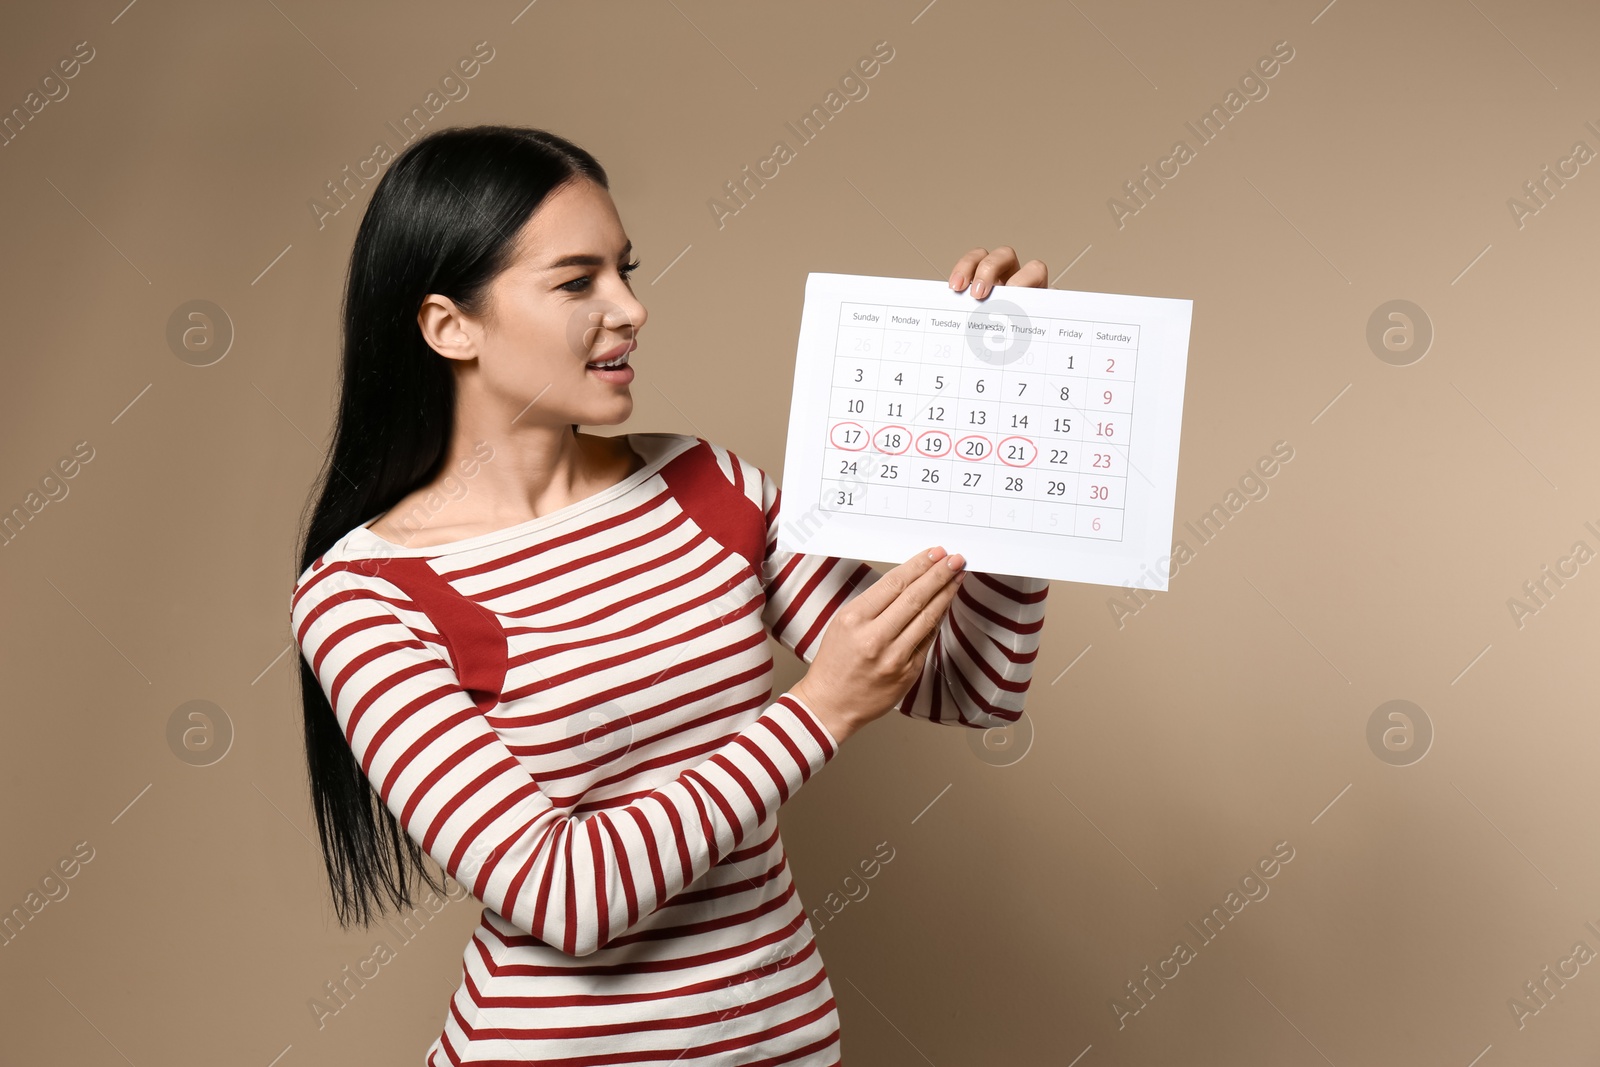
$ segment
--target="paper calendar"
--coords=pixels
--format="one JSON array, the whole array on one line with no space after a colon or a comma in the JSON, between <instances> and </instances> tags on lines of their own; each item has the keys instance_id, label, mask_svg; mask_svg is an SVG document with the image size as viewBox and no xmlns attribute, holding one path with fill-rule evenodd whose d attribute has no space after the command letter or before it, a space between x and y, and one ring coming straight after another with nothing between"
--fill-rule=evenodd
<instances>
[{"instance_id":1,"label":"paper calendar","mask_svg":"<svg viewBox=\"0 0 1600 1067\"><path fill-rule=\"evenodd\" d=\"M787 440L778 541L779 549L897 564L934 544L966 556L968 570L1162 590L1167 584L1192 300L997 285L984 300L950 290L944 281L811 272L807 279Z\"/></svg>"}]
</instances>

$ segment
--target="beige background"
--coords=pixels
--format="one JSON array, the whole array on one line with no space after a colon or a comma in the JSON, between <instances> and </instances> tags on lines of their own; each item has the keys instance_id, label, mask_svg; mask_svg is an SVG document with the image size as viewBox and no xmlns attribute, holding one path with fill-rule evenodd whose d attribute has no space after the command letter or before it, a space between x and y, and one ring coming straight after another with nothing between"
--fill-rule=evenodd
<instances>
[{"instance_id":1,"label":"beige background","mask_svg":"<svg viewBox=\"0 0 1600 1067\"><path fill-rule=\"evenodd\" d=\"M1583 944L1600 952L1594 652L1600 565L1583 566L1519 627L1507 602L1582 542L1600 551L1593 322L1600 167L1585 166L1519 227L1506 202L1581 142L1600 150L1595 8L1580 3L996 3L620 4L184 5L112 4L13 10L1 46L0 109L12 109L83 39L95 56L0 154L7 321L0 509L58 494L0 551L7 691L0 910L21 906L80 841L93 854L0 952L8 1064L413 1064L439 1028L477 905L453 902L409 940L334 925L308 804L287 612L297 522L331 422L340 285L365 194L319 229L308 204L482 40L495 56L433 123L526 122L570 136L601 158L639 257L645 327L627 430L693 431L781 475L790 375L806 271L942 277L968 247L1011 243L1063 288L1192 298L1194 311L1177 500L1178 526L1207 512L1281 440L1295 455L1146 608L1117 627L1103 586L1054 584L1026 722L986 753L960 732L893 716L865 731L784 812L801 896L814 909L857 897L819 927L851 1064L1577 1064L1600 1056L1600 966L1582 966L1522 1027L1507 1002ZM895 57L739 214L719 229L706 203L883 40ZM1122 228L1106 205L1281 40L1295 57ZM200 298L224 308L235 334L224 359L202 368L178 358L165 335L173 311ZM1393 298L1418 304L1436 335L1421 361L1395 367L1368 348L1367 319ZM1368 718L1392 698L1416 703L1435 734L1423 759L1399 767L1368 746ZM1280 840L1295 856L1211 945L1187 932ZM1198 954L1121 1029L1111 1001L1184 937ZM309 1003L382 938L397 955L320 1025ZM217 706L208 764L169 736L169 722L194 699ZM94 455L61 484L46 477L84 440ZM850 875L885 841L895 856L869 882ZM800 673L780 649L780 686Z\"/></svg>"}]
</instances>

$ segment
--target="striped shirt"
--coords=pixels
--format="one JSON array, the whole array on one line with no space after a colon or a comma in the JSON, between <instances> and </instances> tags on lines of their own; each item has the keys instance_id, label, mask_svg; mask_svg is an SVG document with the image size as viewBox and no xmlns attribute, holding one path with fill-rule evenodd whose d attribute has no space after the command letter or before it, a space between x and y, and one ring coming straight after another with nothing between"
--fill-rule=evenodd
<instances>
[{"instance_id":1,"label":"striped shirt","mask_svg":"<svg viewBox=\"0 0 1600 1067\"><path fill-rule=\"evenodd\" d=\"M839 1064L839 1021L830 984L788 865L777 822L778 807L836 755L839 745L813 711L790 692L773 697L769 636L810 664L833 613L881 576L864 562L777 550L780 490L763 470L698 436L633 432L626 439L646 465L616 484L556 511L497 531L429 547L398 547L361 525L343 536L298 577L292 600L292 629L366 775L412 840L486 907L464 953L460 980L426 1064L612 1065ZM1042 625L1047 581L970 573L944 616L923 671L897 708L909 717L974 728L1002 726L1020 717Z\"/></svg>"}]
</instances>

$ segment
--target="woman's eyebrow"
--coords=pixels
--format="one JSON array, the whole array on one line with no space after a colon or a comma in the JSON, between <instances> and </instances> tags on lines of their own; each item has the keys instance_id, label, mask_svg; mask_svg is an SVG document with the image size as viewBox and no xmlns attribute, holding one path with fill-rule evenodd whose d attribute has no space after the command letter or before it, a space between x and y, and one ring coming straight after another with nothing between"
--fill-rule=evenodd
<instances>
[{"instance_id":1,"label":"woman's eyebrow","mask_svg":"<svg viewBox=\"0 0 1600 1067\"><path fill-rule=\"evenodd\" d=\"M574 266L587 266L592 267L604 265L607 261L604 257L598 255L585 253L564 256L541 269L546 272ZM631 251L633 246L630 239L623 247L617 258L625 258Z\"/></svg>"}]
</instances>

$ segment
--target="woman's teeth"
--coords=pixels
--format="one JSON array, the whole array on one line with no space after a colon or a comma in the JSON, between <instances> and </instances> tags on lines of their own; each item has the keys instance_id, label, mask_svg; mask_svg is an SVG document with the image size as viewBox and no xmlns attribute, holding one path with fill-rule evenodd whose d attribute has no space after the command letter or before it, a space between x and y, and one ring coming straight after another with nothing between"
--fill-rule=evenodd
<instances>
[{"instance_id":1,"label":"woman's teeth","mask_svg":"<svg viewBox=\"0 0 1600 1067\"><path fill-rule=\"evenodd\" d=\"M587 365L590 367L600 369L614 369L628 364L628 355L626 354L612 361L603 363L592 362Z\"/></svg>"}]
</instances>

